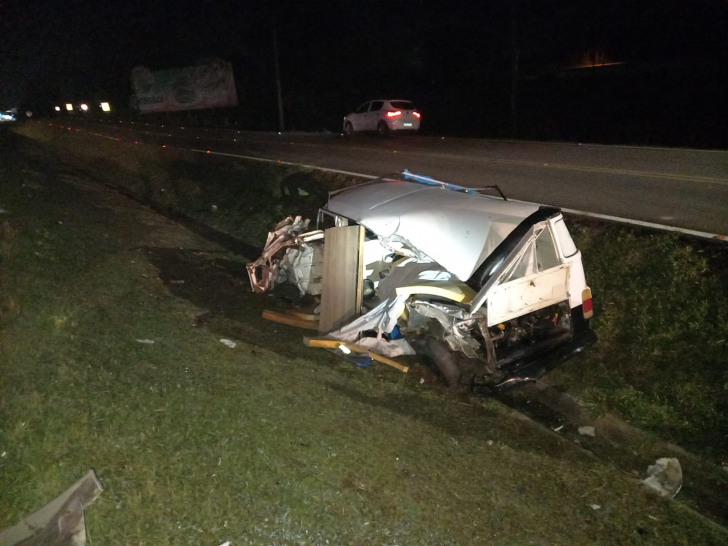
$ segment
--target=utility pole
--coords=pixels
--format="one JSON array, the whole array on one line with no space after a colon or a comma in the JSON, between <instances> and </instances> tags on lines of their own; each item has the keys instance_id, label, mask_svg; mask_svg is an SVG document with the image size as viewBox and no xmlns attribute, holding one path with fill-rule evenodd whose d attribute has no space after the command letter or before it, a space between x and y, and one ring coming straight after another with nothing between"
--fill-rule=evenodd
<instances>
[{"instance_id":1,"label":"utility pole","mask_svg":"<svg viewBox=\"0 0 728 546\"><path fill-rule=\"evenodd\" d=\"M278 48L277 32L276 27L276 21L274 16L272 29L273 37L274 60L275 66L275 74L277 94L278 113L279 123L279 131L283 133L285 129L282 96Z\"/></svg>"},{"instance_id":2,"label":"utility pole","mask_svg":"<svg viewBox=\"0 0 728 546\"><path fill-rule=\"evenodd\" d=\"M517 125L517 100L519 72L518 30L517 28L518 0L512 0L511 26L510 41L511 72L510 93L510 132L512 137L516 137Z\"/></svg>"}]
</instances>

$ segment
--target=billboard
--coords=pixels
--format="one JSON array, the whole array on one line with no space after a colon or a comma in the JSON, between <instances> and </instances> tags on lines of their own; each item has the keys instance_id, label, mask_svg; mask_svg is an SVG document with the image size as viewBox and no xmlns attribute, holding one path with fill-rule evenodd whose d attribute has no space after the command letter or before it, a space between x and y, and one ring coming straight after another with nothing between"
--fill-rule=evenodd
<instances>
[{"instance_id":1,"label":"billboard","mask_svg":"<svg viewBox=\"0 0 728 546\"><path fill-rule=\"evenodd\" d=\"M232 68L231 64L219 59L211 59L203 63L186 68L151 71L144 67L137 67L132 70L132 83L135 95L135 103L141 113L152 113L222 107L237 106L237 98Z\"/></svg>"}]
</instances>

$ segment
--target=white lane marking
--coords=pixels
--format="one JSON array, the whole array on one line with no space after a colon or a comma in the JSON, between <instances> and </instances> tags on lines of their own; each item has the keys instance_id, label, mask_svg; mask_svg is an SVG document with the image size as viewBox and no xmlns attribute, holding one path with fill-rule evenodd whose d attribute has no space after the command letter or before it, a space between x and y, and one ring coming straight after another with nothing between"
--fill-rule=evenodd
<instances>
[{"instance_id":1,"label":"white lane marking","mask_svg":"<svg viewBox=\"0 0 728 546\"><path fill-rule=\"evenodd\" d=\"M359 173L336 169L327 168L305 164L280 160L263 158L243 155L209 151L205 150L192 149L191 151L201 153L247 159L257 161L268 162L314 169L329 172L354 176L362 178L371 179L379 178L379 176L370 175Z\"/></svg>"},{"instance_id":2,"label":"white lane marking","mask_svg":"<svg viewBox=\"0 0 728 546\"><path fill-rule=\"evenodd\" d=\"M672 226L637 220L624 218L601 214L588 212L565 208L560 208L563 212L617 222L624 223L661 230L678 232L684 234L705 238L713 239L728 242L728 235L722 235Z\"/></svg>"},{"instance_id":3,"label":"white lane marking","mask_svg":"<svg viewBox=\"0 0 728 546\"><path fill-rule=\"evenodd\" d=\"M675 174L671 173L622 169L617 169L606 167L593 167L585 165L578 165L509 159L492 157L482 157L434 151L421 151L411 149L402 151L403 154L429 159L429 158L459 161L468 161L536 168L544 167L552 169L584 172L589 173L606 174L670 180L724 185L728 186L728 179L685 174ZM382 150L381 148L361 146L348 146L341 149L384 153L388 153L392 150ZM320 148L327 145L327 143L290 142L289 144ZM392 153L399 153L395 149Z\"/></svg>"},{"instance_id":4,"label":"white lane marking","mask_svg":"<svg viewBox=\"0 0 728 546\"><path fill-rule=\"evenodd\" d=\"M564 212L576 215L591 217L611 221L641 226L666 231L673 231L694 236L724 241L728 241L728 236L649 222L578 210L574 209L558 207ZM314 169L326 172L330 172L349 175L367 179L375 179L380 177L372 175L322 167L286 161L234 154L193 149L194 152L233 157L265 162L296 166ZM514 199L508 200L536 205L540 204Z\"/></svg>"},{"instance_id":5,"label":"white lane marking","mask_svg":"<svg viewBox=\"0 0 728 546\"><path fill-rule=\"evenodd\" d=\"M597 167L556 163L544 163L540 161L530 161L489 157L479 157L434 151L424 152L416 150L405 150L404 153L420 157L431 158L439 158L447 160L462 160L528 167L547 167L552 169L588 172L691 182L724 185L728 186L728 179L687 174L679 174L604 167ZM725 150L705 150L678 148L673 149L665 148L638 147L618 145L583 144L587 147L620 148L627 148L685 152L703 152L728 154ZM544 144L558 146L583 146L579 143L546 143L535 141L528 141L485 139L472 139L462 138L458 140L535 144ZM345 148L351 150L382 152L390 152L377 147L356 145ZM292 141L287 144L299 146L320 147L329 143ZM289 136L293 138L297 136L318 136L314 134L299 134L285 135L264 132L252 134L257 136L259 134L284 137ZM222 138L206 135L205 139L209 141L229 142L229 137ZM155 133L147 131L146 133L158 136L165 136L161 133ZM193 138L184 136L175 136L179 138Z\"/></svg>"},{"instance_id":6,"label":"white lane marking","mask_svg":"<svg viewBox=\"0 0 728 546\"><path fill-rule=\"evenodd\" d=\"M564 212L577 215L591 217L611 221L667 231L671 231L699 237L728 242L728 236L655 223L595 213L560 207L559 208ZM244 155L219 152L214 152L209 150L189 149L193 152L230 157L234 157L256 161L267 162L313 169L322 171L348 175L371 180L380 177L372 175L299 163ZM513 201L535 204L530 202L511 199ZM185 148L175 148L181 150ZM105 136L99 134L96 136Z\"/></svg>"}]
</instances>

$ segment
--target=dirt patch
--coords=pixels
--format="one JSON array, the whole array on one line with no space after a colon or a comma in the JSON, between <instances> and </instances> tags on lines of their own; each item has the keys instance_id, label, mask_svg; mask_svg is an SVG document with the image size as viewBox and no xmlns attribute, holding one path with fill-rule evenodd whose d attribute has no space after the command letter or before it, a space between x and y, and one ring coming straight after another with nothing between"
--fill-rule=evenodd
<instances>
[{"instance_id":1,"label":"dirt patch","mask_svg":"<svg viewBox=\"0 0 728 546\"><path fill-rule=\"evenodd\" d=\"M264 296L252 293L244 261L234 254L191 249L145 247L143 251L146 260L156 268L159 277L173 295L190 303L201 310L195 321L196 325L202 326L225 338L248 341L254 345L274 350L279 354L292 358L300 357L311 351L303 346L302 339L305 332L299 329L263 320L261 316L265 309L281 312L288 308L302 308L312 304L308 298L301 298L294 286L286 286L274 295ZM322 363L332 365L340 360L324 350L318 353Z\"/></svg>"}]
</instances>

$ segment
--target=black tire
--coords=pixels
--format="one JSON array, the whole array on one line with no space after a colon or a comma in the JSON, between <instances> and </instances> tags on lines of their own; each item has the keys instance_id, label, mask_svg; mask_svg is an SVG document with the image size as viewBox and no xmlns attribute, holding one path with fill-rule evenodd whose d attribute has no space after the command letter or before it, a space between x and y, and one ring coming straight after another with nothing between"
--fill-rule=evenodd
<instances>
[{"instance_id":1,"label":"black tire","mask_svg":"<svg viewBox=\"0 0 728 546\"><path fill-rule=\"evenodd\" d=\"M446 381L448 385L451 389L455 389L459 387L461 373L460 368L454 355L445 342L431 338L427 340L427 351Z\"/></svg>"},{"instance_id":2,"label":"black tire","mask_svg":"<svg viewBox=\"0 0 728 546\"><path fill-rule=\"evenodd\" d=\"M377 128L377 132L379 136L384 137L388 136L390 131L389 127L387 125L384 121L380 121L378 124Z\"/></svg>"},{"instance_id":3,"label":"black tire","mask_svg":"<svg viewBox=\"0 0 728 546\"><path fill-rule=\"evenodd\" d=\"M353 125L349 122L347 121L344 126L344 132L345 136L353 136L354 132Z\"/></svg>"}]
</instances>

